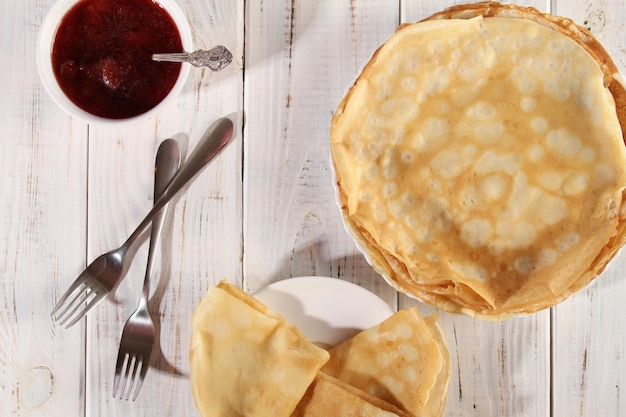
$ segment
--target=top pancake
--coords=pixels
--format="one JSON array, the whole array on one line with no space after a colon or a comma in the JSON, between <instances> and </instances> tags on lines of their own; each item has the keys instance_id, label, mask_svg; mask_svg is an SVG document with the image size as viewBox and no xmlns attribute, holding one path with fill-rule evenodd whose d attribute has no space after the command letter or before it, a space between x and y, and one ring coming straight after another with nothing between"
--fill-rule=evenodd
<instances>
[{"instance_id":1,"label":"top pancake","mask_svg":"<svg viewBox=\"0 0 626 417\"><path fill-rule=\"evenodd\" d=\"M372 57L338 108L331 127L331 149L345 224L375 267L395 288L449 311L462 312L483 318L500 319L513 314L531 312L553 305L593 279L611 259L624 240L622 193L626 185L626 152L614 97L623 105L616 69L602 48L571 22L542 15L533 10L490 3L459 7L417 24L403 25Z\"/></svg>"}]
</instances>

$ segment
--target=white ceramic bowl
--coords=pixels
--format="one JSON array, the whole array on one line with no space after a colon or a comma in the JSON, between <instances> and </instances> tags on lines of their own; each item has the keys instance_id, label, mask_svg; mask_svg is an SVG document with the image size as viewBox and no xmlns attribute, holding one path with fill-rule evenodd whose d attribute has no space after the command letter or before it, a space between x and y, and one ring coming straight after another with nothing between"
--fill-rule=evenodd
<instances>
[{"instance_id":1,"label":"white ceramic bowl","mask_svg":"<svg viewBox=\"0 0 626 417\"><path fill-rule=\"evenodd\" d=\"M185 64L182 65L177 81L166 97L156 106L142 114L124 119L109 119L94 115L80 108L67 97L59 85L53 70L51 57L54 41L59 25L66 14L79 0L58 0L49 10L41 25L37 43L36 58L38 71L42 82L46 90L56 104L69 114L89 123L102 124L113 126L120 126L138 123L153 117L174 101L184 86L189 70L189 66ZM171 16L179 31L184 51L192 51L192 36L188 21L175 0L156 0Z\"/></svg>"}]
</instances>

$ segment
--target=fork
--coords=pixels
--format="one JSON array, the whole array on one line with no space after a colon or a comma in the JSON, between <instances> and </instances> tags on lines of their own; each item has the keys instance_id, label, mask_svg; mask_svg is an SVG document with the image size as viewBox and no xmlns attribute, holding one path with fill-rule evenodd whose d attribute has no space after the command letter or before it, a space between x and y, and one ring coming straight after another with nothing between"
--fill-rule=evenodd
<instances>
[{"instance_id":1,"label":"fork","mask_svg":"<svg viewBox=\"0 0 626 417\"><path fill-rule=\"evenodd\" d=\"M155 324L148 310L148 299L150 291L150 278L153 270L155 250L158 246L165 216L168 208L166 204L152 222L147 264L141 297L137 309L128 319L123 328L116 364L113 389L113 397L117 396L120 379L122 383L118 398L123 399L125 393L128 401L134 386L133 402L135 400L140 390L147 372L150 358L155 339L156 331ZM157 201L180 167L180 155L177 142L171 139L167 139L161 144L157 153L155 165L154 200Z\"/></svg>"},{"instance_id":2,"label":"fork","mask_svg":"<svg viewBox=\"0 0 626 417\"><path fill-rule=\"evenodd\" d=\"M228 118L219 118L205 132L188 159L143 220L124 243L119 248L99 256L84 270L61 297L51 313L53 319L68 328L77 322L100 303L123 279L132 261L131 251L140 235L152 220L171 199L175 194L205 166L231 141L234 127L232 121Z\"/></svg>"}]
</instances>

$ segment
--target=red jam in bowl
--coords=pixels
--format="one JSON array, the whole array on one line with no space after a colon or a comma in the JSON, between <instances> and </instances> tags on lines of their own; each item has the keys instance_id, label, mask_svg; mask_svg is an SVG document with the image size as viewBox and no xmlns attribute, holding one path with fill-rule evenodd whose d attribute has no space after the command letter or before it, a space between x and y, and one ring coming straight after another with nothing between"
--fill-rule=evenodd
<instances>
[{"instance_id":1,"label":"red jam in bowl","mask_svg":"<svg viewBox=\"0 0 626 417\"><path fill-rule=\"evenodd\" d=\"M151 58L152 53L182 52L181 36L173 20L166 10L153 0L80 0L63 18L55 36L52 53L52 67L60 87L74 104L93 115L111 119L123 119L133 117L152 109L165 98L176 82L181 68L181 63L154 62Z\"/></svg>"}]
</instances>

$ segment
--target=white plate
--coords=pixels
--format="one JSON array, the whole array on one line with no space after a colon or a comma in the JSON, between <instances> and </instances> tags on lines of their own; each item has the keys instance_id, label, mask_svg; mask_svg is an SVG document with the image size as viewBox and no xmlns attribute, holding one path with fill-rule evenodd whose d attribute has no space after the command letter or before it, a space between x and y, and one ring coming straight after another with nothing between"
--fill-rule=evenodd
<instances>
[{"instance_id":1,"label":"white plate","mask_svg":"<svg viewBox=\"0 0 626 417\"><path fill-rule=\"evenodd\" d=\"M336 278L320 277L297 277L276 282L256 292L254 296L284 317L314 343L323 347L334 346L350 338L360 331L376 325L392 315L394 311L387 303L371 292L357 285Z\"/></svg>"}]
</instances>

